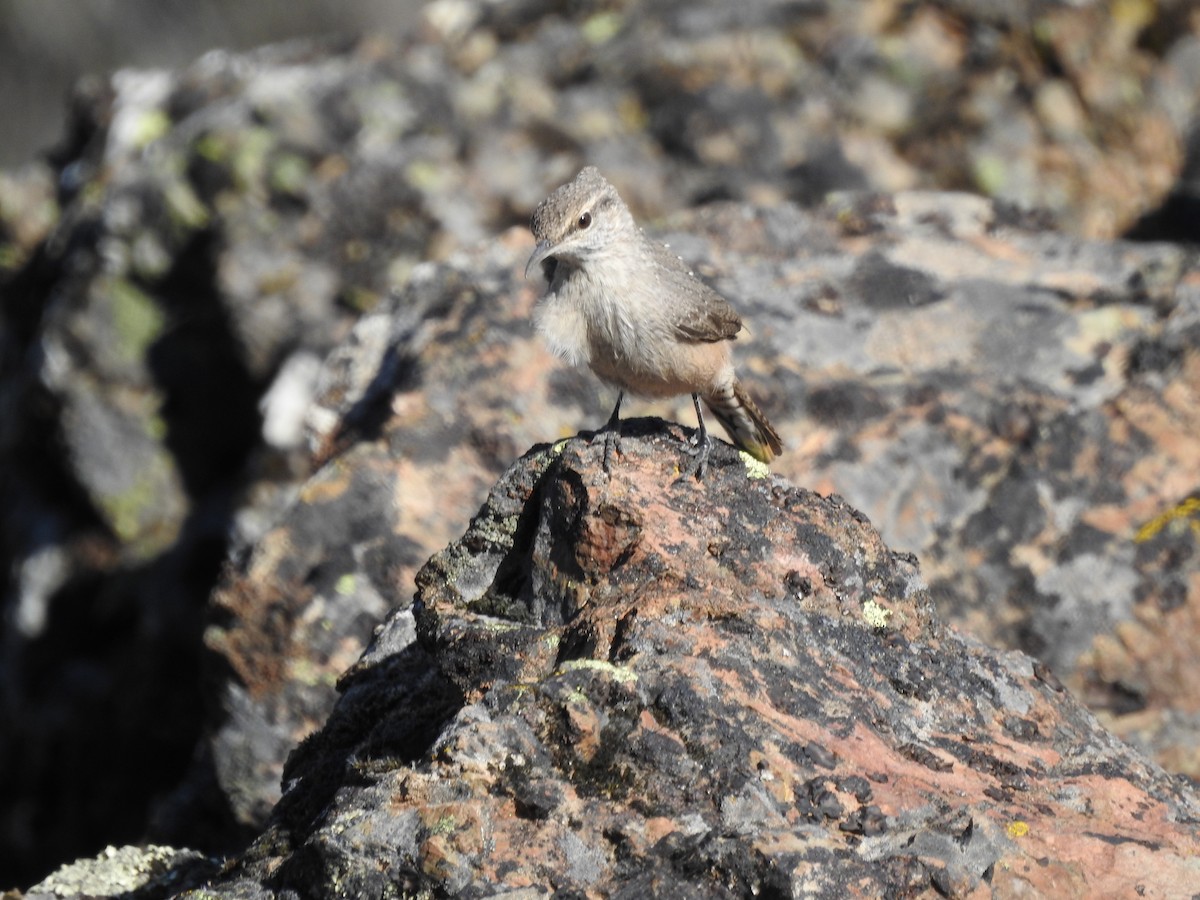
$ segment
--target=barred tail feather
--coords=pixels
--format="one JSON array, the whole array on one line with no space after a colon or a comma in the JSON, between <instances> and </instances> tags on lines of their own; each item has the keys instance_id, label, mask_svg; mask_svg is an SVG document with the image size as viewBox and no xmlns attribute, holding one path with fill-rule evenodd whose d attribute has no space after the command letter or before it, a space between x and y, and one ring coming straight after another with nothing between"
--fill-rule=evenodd
<instances>
[{"instance_id":1,"label":"barred tail feather","mask_svg":"<svg viewBox=\"0 0 1200 900\"><path fill-rule=\"evenodd\" d=\"M739 382L735 381L731 385L719 389L703 397L705 404L726 430L733 444L764 463L769 462L784 449L780 438L765 416L758 408Z\"/></svg>"}]
</instances>

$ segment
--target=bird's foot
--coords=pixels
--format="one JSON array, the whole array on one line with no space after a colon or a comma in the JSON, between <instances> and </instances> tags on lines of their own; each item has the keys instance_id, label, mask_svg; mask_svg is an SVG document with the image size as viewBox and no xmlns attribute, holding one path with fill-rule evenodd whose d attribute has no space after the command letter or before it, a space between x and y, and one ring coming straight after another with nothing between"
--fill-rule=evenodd
<instances>
[{"instance_id":1,"label":"bird's foot","mask_svg":"<svg viewBox=\"0 0 1200 900\"><path fill-rule=\"evenodd\" d=\"M673 482L678 485L692 478L698 481L703 480L708 468L708 459L711 448L711 439L705 434L698 434L692 436L684 445L684 453L692 458L689 464L682 470L680 476Z\"/></svg>"},{"instance_id":2,"label":"bird's foot","mask_svg":"<svg viewBox=\"0 0 1200 900\"><path fill-rule=\"evenodd\" d=\"M611 468L614 455L623 455L620 443L620 410L625 391L620 391L615 406L608 420L601 430L593 435L592 441L603 435L604 445L602 467L605 474L611 474Z\"/></svg>"},{"instance_id":3,"label":"bird's foot","mask_svg":"<svg viewBox=\"0 0 1200 900\"><path fill-rule=\"evenodd\" d=\"M602 468L606 474L610 474L613 461L616 455L623 455L620 436L619 427L607 426L600 432L604 441Z\"/></svg>"}]
</instances>

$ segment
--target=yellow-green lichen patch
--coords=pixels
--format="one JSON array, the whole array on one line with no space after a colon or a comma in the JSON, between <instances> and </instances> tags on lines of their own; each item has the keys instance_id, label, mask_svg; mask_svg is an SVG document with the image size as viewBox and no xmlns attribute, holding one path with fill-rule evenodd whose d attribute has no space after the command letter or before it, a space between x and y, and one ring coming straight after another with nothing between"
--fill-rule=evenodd
<instances>
[{"instance_id":1,"label":"yellow-green lichen patch","mask_svg":"<svg viewBox=\"0 0 1200 900\"><path fill-rule=\"evenodd\" d=\"M481 518L476 524L475 531L477 536L494 545L505 546L511 544L513 535L516 531L519 515L514 514L509 516L494 518Z\"/></svg>"},{"instance_id":2,"label":"yellow-green lichen patch","mask_svg":"<svg viewBox=\"0 0 1200 900\"><path fill-rule=\"evenodd\" d=\"M281 152L272 160L269 179L271 188L281 195L300 197L304 194L311 178L311 168L306 160L298 154L290 152Z\"/></svg>"},{"instance_id":3,"label":"yellow-green lichen patch","mask_svg":"<svg viewBox=\"0 0 1200 900\"><path fill-rule=\"evenodd\" d=\"M118 351L122 360L127 363L135 363L142 359L148 348L162 333L165 323L165 316L155 301L128 280L112 279L108 284L112 322L118 341Z\"/></svg>"},{"instance_id":4,"label":"yellow-green lichen patch","mask_svg":"<svg viewBox=\"0 0 1200 900\"><path fill-rule=\"evenodd\" d=\"M770 470L766 463L762 462L745 451L739 451L743 464L746 469L748 477L754 479L760 479L768 477Z\"/></svg>"},{"instance_id":5,"label":"yellow-green lichen patch","mask_svg":"<svg viewBox=\"0 0 1200 900\"><path fill-rule=\"evenodd\" d=\"M335 688L339 674L335 672L321 667L311 660L297 659L291 662L288 667L290 678L293 682L310 687L320 687Z\"/></svg>"},{"instance_id":6,"label":"yellow-green lichen patch","mask_svg":"<svg viewBox=\"0 0 1200 900\"><path fill-rule=\"evenodd\" d=\"M863 605L862 610L864 620L872 627L878 629L883 629L887 627L894 612L881 605L875 599L869 599Z\"/></svg>"},{"instance_id":7,"label":"yellow-green lichen patch","mask_svg":"<svg viewBox=\"0 0 1200 900\"><path fill-rule=\"evenodd\" d=\"M150 109L145 111L137 118L132 135L132 142L135 147L142 149L165 135L170 131L172 123L170 118L166 112L160 109Z\"/></svg>"},{"instance_id":8,"label":"yellow-green lichen patch","mask_svg":"<svg viewBox=\"0 0 1200 900\"><path fill-rule=\"evenodd\" d=\"M174 472L160 472L152 468L146 471L126 490L118 493L98 494L97 501L110 527L122 543L133 547L139 556L146 557L152 556L173 542L178 532L178 523L160 521L158 512L164 480L173 481Z\"/></svg>"},{"instance_id":9,"label":"yellow-green lichen patch","mask_svg":"<svg viewBox=\"0 0 1200 900\"><path fill-rule=\"evenodd\" d=\"M582 32L586 40L593 45L605 44L618 34L623 24L623 16L616 12L602 12L591 16L583 23Z\"/></svg>"},{"instance_id":10,"label":"yellow-green lichen patch","mask_svg":"<svg viewBox=\"0 0 1200 900\"><path fill-rule=\"evenodd\" d=\"M588 670L606 673L619 683L628 683L637 681L638 675L633 671L625 667L617 666L602 660L590 659L577 659L565 661L561 665L558 670L563 673L580 670Z\"/></svg>"},{"instance_id":11,"label":"yellow-green lichen patch","mask_svg":"<svg viewBox=\"0 0 1200 900\"><path fill-rule=\"evenodd\" d=\"M1176 528L1188 527L1196 537L1200 539L1200 497L1188 497L1140 527L1134 537L1135 543L1143 543L1150 540L1164 529L1172 525Z\"/></svg>"},{"instance_id":12,"label":"yellow-green lichen patch","mask_svg":"<svg viewBox=\"0 0 1200 900\"><path fill-rule=\"evenodd\" d=\"M1014 839L1024 837L1029 834L1030 826L1025 821L1017 820L1009 823L1006 829L1008 836Z\"/></svg>"},{"instance_id":13,"label":"yellow-green lichen patch","mask_svg":"<svg viewBox=\"0 0 1200 900\"><path fill-rule=\"evenodd\" d=\"M210 220L210 211L187 181L183 177L172 179L165 184L163 194L167 209L174 225L186 234L206 226Z\"/></svg>"}]
</instances>

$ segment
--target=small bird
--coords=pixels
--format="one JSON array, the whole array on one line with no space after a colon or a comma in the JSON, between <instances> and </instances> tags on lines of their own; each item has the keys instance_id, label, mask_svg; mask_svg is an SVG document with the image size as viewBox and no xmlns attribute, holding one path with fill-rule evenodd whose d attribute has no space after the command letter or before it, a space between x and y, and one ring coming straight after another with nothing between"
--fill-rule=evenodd
<instances>
[{"instance_id":1,"label":"small bird","mask_svg":"<svg viewBox=\"0 0 1200 900\"><path fill-rule=\"evenodd\" d=\"M741 319L726 300L694 276L685 263L661 243L646 237L615 189L595 167L588 167L540 203L532 215L531 230L537 243L525 269L526 278L540 267L549 286L534 310L534 324L555 354L574 365L584 361L601 380L619 389L616 405L605 427L605 470L614 446L618 449L620 410L625 393L650 399L691 394L699 422L692 473L703 479L711 445L700 404L700 398L722 424L734 444L765 464L782 451L781 439L736 378L730 345L743 330Z\"/></svg>"}]
</instances>

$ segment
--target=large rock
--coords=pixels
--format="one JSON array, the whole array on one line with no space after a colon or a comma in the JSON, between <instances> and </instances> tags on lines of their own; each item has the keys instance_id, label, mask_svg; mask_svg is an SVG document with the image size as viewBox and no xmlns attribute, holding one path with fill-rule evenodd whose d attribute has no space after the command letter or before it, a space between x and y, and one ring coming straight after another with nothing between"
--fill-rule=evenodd
<instances>
[{"instance_id":1,"label":"large rock","mask_svg":"<svg viewBox=\"0 0 1200 900\"><path fill-rule=\"evenodd\" d=\"M793 208L716 207L673 221L668 239L743 310L754 336L742 354L755 391L791 446L775 468L824 492L839 491L876 521L892 543L923 558L940 612L995 644L1033 651L1105 714L1108 724L1178 771L1193 772L1197 731L1188 668L1200 640L1191 614L1200 598L1186 575L1194 551L1183 485L1196 482L1195 407L1186 402L1197 374L1188 341L1198 314L1188 257L1175 247L1080 241L1038 229L1001 207L964 195L841 196L814 216ZM604 421L609 400L587 374L564 368L545 351L527 323L538 287L519 278L531 241L522 229L440 265L418 266L407 288L356 324L350 339L331 356L310 421L311 442L326 463L217 593L207 643L223 661L211 695L221 712L208 738L217 785L240 821L251 830L277 799L286 751L320 724L334 700L334 680L365 645L382 610L410 603L417 567L455 535L497 474L495 459L515 457L519 447ZM681 400L648 408L688 421L691 403ZM1120 410L1139 409L1148 427L1135 431L1121 427ZM1033 602L1030 584L1052 586L1060 601Z\"/></svg>"},{"instance_id":2,"label":"large rock","mask_svg":"<svg viewBox=\"0 0 1200 900\"><path fill-rule=\"evenodd\" d=\"M325 726L298 749L285 769L285 794L264 833L234 865L195 896L405 896L586 895L627 897L854 896L1185 896L1200 889L1200 797L1113 736L1032 657L988 648L940 624L912 557L889 550L864 516L840 501L794 487L722 444L705 482L677 478L687 459L686 430L653 419L624 422L620 457L605 473L602 442L583 437L533 449L503 475L464 535L422 568L414 609L399 609L381 626L364 656L341 679L342 696Z\"/></svg>"},{"instance_id":3,"label":"large rock","mask_svg":"<svg viewBox=\"0 0 1200 900\"><path fill-rule=\"evenodd\" d=\"M1195 773L1200 710L1189 669L1195 656L1195 268L1181 248L1091 242L1042 230L1050 218L1018 216L1008 204L897 190L964 186L1051 209L1071 232L1111 236L1157 206L1180 173L1200 91L1200 42L1187 4L1020 4L997 11L974 4L778 4L489 4L452 0L429 5L422 30L393 46L376 39L209 55L181 71L123 72L80 85L64 140L48 160L0 177L0 551L10 575L0 629L0 883L30 883L61 860L143 836L220 851L239 847L273 803L286 750L324 720L338 669L358 655L383 609L409 602L416 567L460 531L498 474L525 447L602 419L609 404L587 376L557 368L527 331L534 288L514 283L530 207L587 162L601 165L637 210L742 308L756 338L744 356L756 390L793 445L779 471L822 492L838 490L871 515L891 545L921 554L941 612L993 641L1041 654L1119 728L1176 770ZM663 215L722 197L755 202L664 222ZM839 187L881 191L806 211L781 201L814 204ZM1150 217L1138 233L1192 237L1184 228ZM642 409L687 421L687 402ZM228 556L233 560L213 607L204 605Z\"/></svg>"},{"instance_id":4,"label":"large rock","mask_svg":"<svg viewBox=\"0 0 1200 900\"><path fill-rule=\"evenodd\" d=\"M743 311L754 337L742 348L743 370L789 447L774 469L824 493L838 492L871 516L891 544L922 558L940 613L997 646L1018 647L1039 657L1106 716L1107 723L1177 771L1196 774L1193 749L1200 740L1189 666L1200 649L1192 487L1200 482L1196 331L1200 324L1200 295L1188 256L1177 247L1081 241L1032 227L1003 208L966 195L838 196L815 216L793 208L713 207L672 222L670 242ZM274 733L255 753L218 751L222 782L239 784L240 803L262 810L274 800L287 745L312 730L331 701L338 666L366 644L375 610L410 602L417 565L452 538L497 473L494 459L514 457L522 446L604 421L609 401L590 375L563 367L548 354L527 323L538 288L519 277L531 241L523 230L442 265L419 267L406 290L358 323L349 342L334 354L310 421L312 441L329 464L216 596L219 615L208 639L241 676L219 683L225 717L214 739L234 751ZM690 401L683 399L643 408L689 422ZM286 665L243 664L283 656Z\"/></svg>"}]
</instances>

